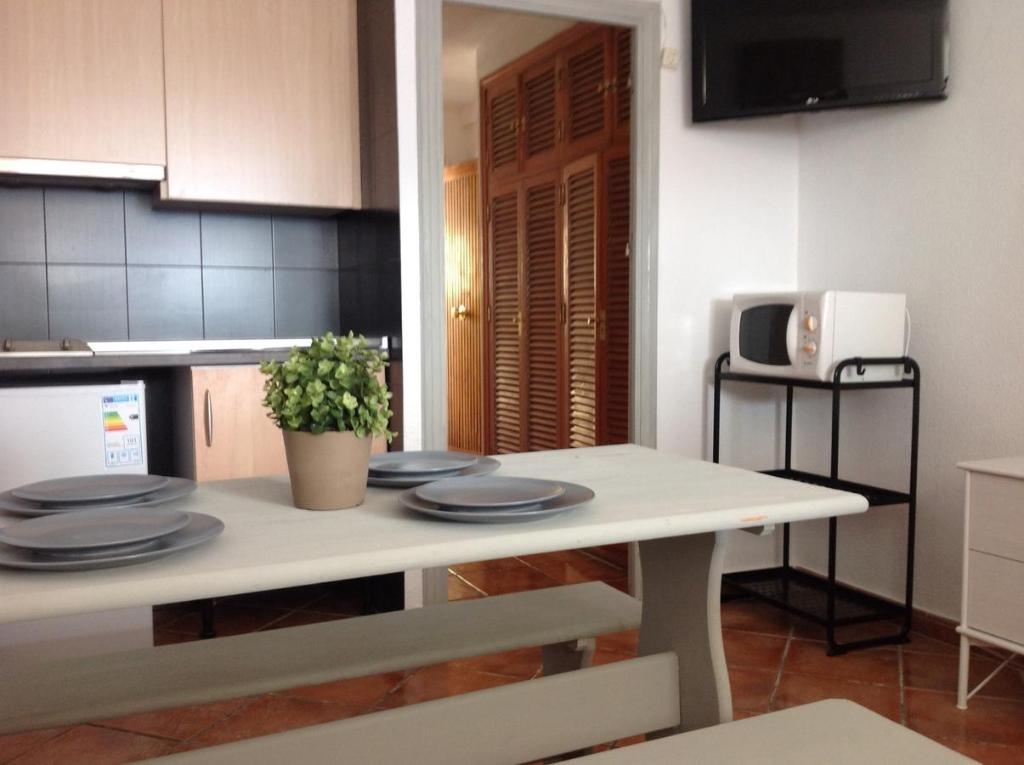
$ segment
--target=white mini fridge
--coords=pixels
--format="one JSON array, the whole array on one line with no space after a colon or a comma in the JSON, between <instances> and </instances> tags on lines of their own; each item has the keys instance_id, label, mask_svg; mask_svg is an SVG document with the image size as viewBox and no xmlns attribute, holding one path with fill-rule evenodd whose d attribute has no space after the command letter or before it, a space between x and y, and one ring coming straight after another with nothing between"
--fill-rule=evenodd
<instances>
[{"instance_id":1,"label":"white mini fridge","mask_svg":"<svg viewBox=\"0 0 1024 765\"><path fill-rule=\"evenodd\" d=\"M0 492L38 480L76 475L107 473L147 473L145 385L142 381L117 384L0 388ZM31 660L70 655L82 655L152 645L152 617L150 608L135 608L109 612L5 625L0 625L0 660ZM0 514L0 526L19 520L16 516Z\"/></svg>"}]
</instances>

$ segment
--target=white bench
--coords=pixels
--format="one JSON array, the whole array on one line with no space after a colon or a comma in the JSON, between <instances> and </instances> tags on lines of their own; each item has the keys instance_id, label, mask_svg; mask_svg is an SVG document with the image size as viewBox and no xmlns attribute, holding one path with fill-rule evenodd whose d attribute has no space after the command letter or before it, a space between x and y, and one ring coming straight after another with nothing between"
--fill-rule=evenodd
<instances>
[{"instance_id":1,"label":"white bench","mask_svg":"<svg viewBox=\"0 0 1024 765\"><path fill-rule=\"evenodd\" d=\"M640 627L641 602L603 583L592 582L256 633L52 662L44 666L0 667L0 733L54 726L242 696L432 664L463 657L501 652L529 646L544 646L544 673L552 674L588 665L593 649L593 636Z\"/></svg>"},{"instance_id":2,"label":"white bench","mask_svg":"<svg viewBox=\"0 0 1024 765\"><path fill-rule=\"evenodd\" d=\"M582 670L210 748L176 754L152 763L162 765L272 765L297 759L305 765L334 765L338 763L387 763L393 765L511 765L573 751L638 733L675 727L679 723L675 654L665 653ZM676 735L580 758L581 765L681 765L744 765L748 763L791 765L956 765L973 761L849 701L831 700Z\"/></svg>"}]
</instances>

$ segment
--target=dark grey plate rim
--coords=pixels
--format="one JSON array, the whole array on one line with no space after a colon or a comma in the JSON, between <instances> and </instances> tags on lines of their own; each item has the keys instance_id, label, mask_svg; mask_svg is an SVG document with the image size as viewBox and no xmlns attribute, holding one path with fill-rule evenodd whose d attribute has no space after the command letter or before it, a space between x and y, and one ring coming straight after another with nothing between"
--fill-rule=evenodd
<instances>
[{"instance_id":1,"label":"dark grey plate rim","mask_svg":"<svg viewBox=\"0 0 1024 765\"><path fill-rule=\"evenodd\" d=\"M30 551L0 545L0 566L4 567L42 571L79 571L121 567L158 559L202 544L220 535L224 530L224 524L220 519L201 513L189 513L191 519L189 524L179 531L157 540L158 546L150 550L114 555L104 558L92 557L80 559L56 559L46 556L38 556Z\"/></svg>"},{"instance_id":2,"label":"dark grey plate rim","mask_svg":"<svg viewBox=\"0 0 1024 765\"><path fill-rule=\"evenodd\" d=\"M501 467L501 463L496 459L489 457L481 457L475 464L458 472L453 475L447 474L439 476L420 475L416 476L384 477L368 475L368 485L372 487L402 489L412 488L432 481L461 476L483 476L494 472Z\"/></svg>"},{"instance_id":3,"label":"dark grey plate rim","mask_svg":"<svg viewBox=\"0 0 1024 765\"><path fill-rule=\"evenodd\" d=\"M109 547L118 547L151 541L175 533L191 522L188 513L170 508L137 508L135 512L126 512L122 509L103 508L83 510L73 513L59 513L25 519L0 528L0 543L29 550L50 551L94 550ZM137 528L125 537L111 541L88 543L63 543L23 537L26 530L30 533L41 527L65 525L99 517L110 524L125 527L138 523L141 518L152 518L163 515L164 525Z\"/></svg>"},{"instance_id":4,"label":"dark grey plate rim","mask_svg":"<svg viewBox=\"0 0 1024 765\"><path fill-rule=\"evenodd\" d=\"M92 474L43 480L10 489L12 496L24 501L48 505L75 505L105 503L116 503L153 493L165 487L169 481L167 476L129 473L116 473L114 474ZM45 489L41 490L37 487L72 481L90 480L89 479L110 481L114 482L127 479L149 482L147 486L109 490L101 494L76 498L56 497L49 495Z\"/></svg>"},{"instance_id":5,"label":"dark grey plate rim","mask_svg":"<svg viewBox=\"0 0 1024 765\"><path fill-rule=\"evenodd\" d=\"M425 450L424 451L390 452L371 456L369 466L371 473L381 477L407 477L429 475L440 473L453 473L471 467L481 460L475 455L455 451ZM447 460L448 464L425 469L410 470L390 467L382 468L379 463L388 461L400 462L403 457L411 460L415 459L443 461Z\"/></svg>"},{"instance_id":6,"label":"dark grey plate rim","mask_svg":"<svg viewBox=\"0 0 1024 765\"><path fill-rule=\"evenodd\" d=\"M189 479L170 477L166 486L149 495L144 495L140 500L133 503L125 503L105 505L67 506L42 506L12 497L10 490L0 493L0 511L29 516L41 516L62 513L78 512L96 509L126 509L158 506L182 498L195 491L197 487L196 482Z\"/></svg>"},{"instance_id":7,"label":"dark grey plate rim","mask_svg":"<svg viewBox=\"0 0 1024 765\"><path fill-rule=\"evenodd\" d=\"M538 520L579 508L592 500L595 496L594 491L586 486L560 481L566 492L555 499L542 503L539 509L520 511L515 510L467 511L448 510L420 499L413 488L400 494L400 500L407 509L444 520L469 523L502 523Z\"/></svg>"},{"instance_id":8,"label":"dark grey plate rim","mask_svg":"<svg viewBox=\"0 0 1024 765\"><path fill-rule=\"evenodd\" d=\"M420 499L437 505L443 509L461 511L492 510L500 510L541 504L555 500L565 492L564 484L556 481L503 475L499 476L458 477L434 481L416 488L416 494ZM495 500L476 500L463 498L458 501L442 498L441 493L453 487L456 491L461 489L478 488L482 485L492 484L496 481L507 484L521 486L524 490L533 489L533 496L524 496L517 499Z\"/></svg>"}]
</instances>

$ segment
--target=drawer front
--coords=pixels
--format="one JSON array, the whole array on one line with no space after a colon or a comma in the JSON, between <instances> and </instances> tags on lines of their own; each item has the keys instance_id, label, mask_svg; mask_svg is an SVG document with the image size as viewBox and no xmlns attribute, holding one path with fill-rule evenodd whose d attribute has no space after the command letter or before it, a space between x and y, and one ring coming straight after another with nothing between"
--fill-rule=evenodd
<instances>
[{"instance_id":1,"label":"drawer front","mask_svg":"<svg viewBox=\"0 0 1024 765\"><path fill-rule=\"evenodd\" d=\"M1017 479L1000 476L972 473L970 493L970 532L969 547L974 550L990 553L1024 562L1024 481Z\"/></svg>"},{"instance_id":2,"label":"drawer front","mask_svg":"<svg viewBox=\"0 0 1024 765\"><path fill-rule=\"evenodd\" d=\"M968 625L974 628L1011 641L1024 644L1024 563L976 551L969 551Z\"/></svg>"}]
</instances>

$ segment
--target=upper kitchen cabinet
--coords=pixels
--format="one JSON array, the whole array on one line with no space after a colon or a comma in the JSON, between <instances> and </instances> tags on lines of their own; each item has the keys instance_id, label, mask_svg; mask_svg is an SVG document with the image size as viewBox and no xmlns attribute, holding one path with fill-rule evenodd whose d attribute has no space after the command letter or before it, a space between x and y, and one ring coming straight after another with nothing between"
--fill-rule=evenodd
<instances>
[{"instance_id":1,"label":"upper kitchen cabinet","mask_svg":"<svg viewBox=\"0 0 1024 765\"><path fill-rule=\"evenodd\" d=\"M0 173L64 176L116 177L145 180L162 179L165 162L164 101L160 0L0 0Z\"/></svg>"},{"instance_id":2,"label":"upper kitchen cabinet","mask_svg":"<svg viewBox=\"0 0 1024 765\"><path fill-rule=\"evenodd\" d=\"M361 196L356 0L163 0L164 54L167 126L167 177L160 194L167 201L226 203L257 206L287 206L305 208L360 208Z\"/></svg>"}]
</instances>

